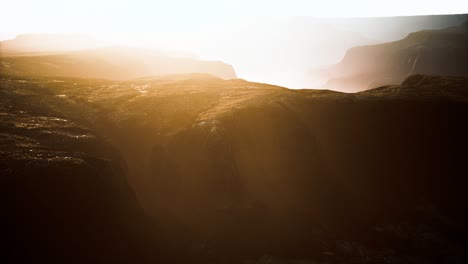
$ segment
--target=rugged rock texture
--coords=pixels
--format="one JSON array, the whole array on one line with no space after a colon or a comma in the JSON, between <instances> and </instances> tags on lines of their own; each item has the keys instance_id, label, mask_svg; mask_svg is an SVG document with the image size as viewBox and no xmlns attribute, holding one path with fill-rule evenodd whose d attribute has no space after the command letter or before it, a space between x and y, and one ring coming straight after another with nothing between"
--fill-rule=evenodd
<instances>
[{"instance_id":1,"label":"rugged rock texture","mask_svg":"<svg viewBox=\"0 0 468 264\"><path fill-rule=\"evenodd\" d=\"M145 224L146 220L125 177L125 164L116 150L84 125L72 121L59 110L49 106L50 98L48 92L30 86L26 81L13 84L10 80L2 79L0 91L0 173L2 220L2 239L3 248L2 259L8 263L25 263L38 262L69 263L128 262L146 259L146 246L142 243L146 238L139 225Z\"/></svg>"},{"instance_id":2,"label":"rugged rock texture","mask_svg":"<svg viewBox=\"0 0 468 264\"><path fill-rule=\"evenodd\" d=\"M459 26L440 30L426 30L412 33L402 40L376 45L354 47L349 50L341 62L325 70L320 71L320 74L328 77L328 81L325 85L326 88L342 91L351 92L366 90L382 85L399 84L407 77L414 74L429 74L468 77L468 21Z\"/></svg>"},{"instance_id":3,"label":"rugged rock texture","mask_svg":"<svg viewBox=\"0 0 468 264\"><path fill-rule=\"evenodd\" d=\"M35 114L31 125L45 121L34 133L25 135L22 129L7 130L15 124L30 124L20 113L8 109L10 102L3 103L6 132L10 151L6 152L4 169L16 168L14 158L8 158L16 149L24 155L42 150L40 146L49 146L52 157L58 151L69 151L59 157L61 170L66 170L76 159L91 165L71 169L75 174L85 170L85 179L98 179L92 168L106 175L106 166L101 167L93 164L108 164L100 159L109 153L94 140L88 149L84 139L104 136L126 163L128 180L142 206L151 217L156 239L149 244L159 260L176 263L462 263L466 261L465 249L467 244L465 189L466 183L464 154L468 146L467 129L460 118L468 114L468 79L419 75L410 77L400 85L383 87L356 94L346 94L329 91L295 90L238 80L224 80L203 75L195 75L127 81L2 77L2 98L22 98L21 104L30 108L44 105L60 114L47 113ZM58 145L41 138L44 129L68 140L68 135L80 136L75 141ZM122 204L114 195L124 192L105 191L110 202L101 206L111 215L116 214L114 203ZM68 179L62 186L80 186L76 195L88 193L86 185L78 185ZM9 178L20 179L22 185L32 173L12 173ZM6 188L13 195L37 192L16 188ZM11 210L16 211L24 204L16 199ZM38 199L30 199L26 204L36 206ZM39 213L32 218L48 220ZM102 186L115 186L104 180ZM91 199L101 201L102 197L97 195ZM111 156L107 158L115 161L120 158ZM50 182L38 182L50 187ZM64 149L72 143L72 150ZM94 218L91 223L102 223Z\"/></svg>"}]
</instances>

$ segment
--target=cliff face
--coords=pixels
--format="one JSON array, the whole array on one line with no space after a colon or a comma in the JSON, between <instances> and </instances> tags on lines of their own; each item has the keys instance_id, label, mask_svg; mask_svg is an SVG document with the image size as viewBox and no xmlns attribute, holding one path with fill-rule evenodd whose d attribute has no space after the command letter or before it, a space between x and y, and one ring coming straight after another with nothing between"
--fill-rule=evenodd
<instances>
[{"instance_id":1,"label":"cliff face","mask_svg":"<svg viewBox=\"0 0 468 264\"><path fill-rule=\"evenodd\" d=\"M50 261L78 263L131 261L145 258L145 245L141 243L146 237L140 232L137 222L141 226L145 224L145 219L125 176L126 167L117 150L84 125L71 120L59 109L51 107L49 103L55 99L37 87L32 87L26 82L15 83L2 78L0 82L0 206L2 210L2 242L4 246L3 259L8 262L36 262Z\"/></svg>"},{"instance_id":2,"label":"cliff face","mask_svg":"<svg viewBox=\"0 0 468 264\"><path fill-rule=\"evenodd\" d=\"M462 199L465 180L462 154L468 143L455 113L467 113L466 79L414 76L400 86L386 87L356 95L347 95L330 92L302 91L296 92L270 87L243 90L243 96L236 96L240 91L225 91L223 96L238 100L230 103L220 100L212 107L200 113L191 124L177 133L164 137L152 152L151 181L157 190L151 198L154 212L161 212L215 237L215 246L238 242L235 246L242 249L243 238L248 240L250 249L270 248L279 254L291 255L323 250L319 246L305 241L313 237L326 242L330 235L359 244L368 239L390 246L380 235L394 237L413 252L408 255L431 259L424 251L436 245L419 248L409 246L419 235L402 240L387 227L409 223L407 232L421 228L430 233L446 228L464 229L462 222L465 218ZM450 227L436 219L443 216L454 221L454 226ZM444 234L434 240L451 240L449 233ZM377 227L381 231L372 231L370 226ZM434 222L425 228L423 223ZM283 239L288 241L288 246L282 244ZM169 206L162 201L171 201Z\"/></svg>"},{"instance_id":3,"label":"cliff face","mask_svg":"<svg viewBox=\"0 0 468 264\"><path fill-rule=\"evenodd\" d=\"M411 74L428 74L458 76L468 76L468 21L459 26L442 30L429 30L412 33L405 38L399 41L376 45L355 47L349 50L341 62L324 71L323 74L329 78L324 87L349 92L360 91L383 85L398 84Z\"/></svg>"},{"instance_id":4,"label":"cliff face","mask_svg":"<svg viewBox=\"0 0 468 264\"><path fill-rule=\"evenodd\" d=\"M121 254L149 255L168 262L213 263L235 263L276 258L281 263L301 258L307 263L317 261L333 263L389 260L390 263L404 263L408 258L420 264L438 260L463 260L466 237L466 208L464 189L466 185L464 153L468 145L467 130L458 117L468 114L467 79L461 78L415 75L399 85L387 86L356 94L345 94L331 91L295 90L238 80L224 80L202 75L128 81L2 77L2 134L4 139L2 156L5 194L15 198L13 203L3 200L14 217L12 238L30 239L31 235L21 233L23 226L42 232L37 244L58 245L63 241L64 255L71 256L76 248L68 237L99 238L96 243L110 245L104 250L92 242L84 255L95 259L121 247L127 247L130 239L116 239L113 234L127 233L142 246L134 251L120 250ZM121 172L111 165L120 160L125 162L126 177L140 204L151 217L151 228L146 228L144 217L138 214L121 181ZM154 238L140 237L140 230L121 231L138 225ZM49 233L57 234L58 239L50 241L44 238ZM118 222L129 217L135 222ZM72 226L55 224L72 221ZM124 210L121 205L128 203L130 209ZM84 231L74 234L75 226ZM105 136L107 144L96 135Z\"/></svg>"}]
</instances>

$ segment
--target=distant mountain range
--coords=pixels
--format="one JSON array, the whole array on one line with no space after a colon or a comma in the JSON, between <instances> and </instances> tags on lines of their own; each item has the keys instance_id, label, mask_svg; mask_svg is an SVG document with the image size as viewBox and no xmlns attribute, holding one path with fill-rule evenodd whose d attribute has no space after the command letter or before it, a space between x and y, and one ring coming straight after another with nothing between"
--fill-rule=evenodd
<instances>
[{"instance_id":1,"label":"distant mountain range","mask_svg":"<svg viewBox=\"0 0 468 264\"><path fill-rule=\"evenodd\" d=\"M96 48L101 45L92 36L73 34L21 34L10 40L5 40L0 42L0 53L2 56L23 54L24 55L28 54L51 53L61 52L74 50Z\"/></svg>"},{"instance_id":2,"label":"distant mountain range","mask_svg":"<svg viewBox=\"0 0 468 264\"><path fill-rule=\"evenodd\" d=\"M173 74L207 73L223 79L232 79L237 77L233 67L220 61L207 61L154 50L124 47L98 47L88 38L71 37L64 35L34 35L30 36L20 36L13 40L0 42L0 72L5 74L37 76L74 77L112 79L119 80Z\"/></svg>"},{"instance_id":3,"label":"distant mountain range","mask_svg":"<svg viewBox=\"0 0 468 264\"><path fill-rule=\"evenodd\" d=\"M454 76L468 76L468 20L461 25L441 30L425 30L412 33L403 39L398 41L375 45L360 46L349 49L343 59L337 64L327 68L311 72L309 76L319 76L328 80L323 87L330 89L349 92L361 91L384 85L401 83L408 76L414 74L430 74Z\"/></svg>"}]
</instances>

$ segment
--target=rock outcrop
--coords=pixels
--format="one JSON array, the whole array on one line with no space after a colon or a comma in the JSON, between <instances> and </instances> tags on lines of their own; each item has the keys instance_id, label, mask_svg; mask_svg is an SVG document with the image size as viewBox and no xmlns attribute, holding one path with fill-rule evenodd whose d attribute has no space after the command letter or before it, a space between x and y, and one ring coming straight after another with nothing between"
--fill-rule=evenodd
<instances>
[{"instance_id":1,"label":"rock outcrop","mask_svg":"<svg viewBox=\"0 0 468 264\"><path fill-rule=\"evenodd\" d=\"M146 237L140 228L146 223L146 219L125 176L126 166L116 149L84 125L71 120L58 109L54 109L49 103L53 97L47 96L47 92L32 86L27 82L18 82L2 79L0 91L0 175L2 219L2 228L3 259L9 263L52 262L80 263L115 262L130 262L134 260L146 260Z\"/></svg>"},{"instance_id":2,"label":"rock outcrop","mask_svg":"<svg viewBox=\"0 0 468 264\"><path fill-rule=\"evenodd\" d=\"M29 236L18 233L24 223L37 223L30 228L44 231L43 236L60 227L67 234L76 228L55 224L88 215L92 232L82 231L79 235L100 236L108 233L100 229L103 223L116 224L124 202L129 200L126 191L118 191L119 170L110 170L112 162L122 159L126 165L126 177L140 204L151 218L150 234L157 238L150 243L140 243L149 245L157 259L175 263L251 263L301 261L305 263L364 263L368 262L407 263L464 262L466 240L466 168L464 154L468 146L467 130L460 118L468 113L467 78L416 75L410 77L400 85L382 87L356 94L347 94L330 91L296 90L238 80L224 80L207 76L148 79L120 81L61 78L25 78L2 76L2 141L3 164L5 193L16 197L13 203L3 199L18 220L8 224L16 228L12 238ZM62 252L74 249L74 245L64 244ZM37 172L44 162L49 162L46 171ZM101 137L116 151L105 147ZM45 112L32 112L36 108L49 110ZM26 193L32 197L24 200L20 197ZM55 221L51 228L48 219Z\"/></svg>"}]
</instances>

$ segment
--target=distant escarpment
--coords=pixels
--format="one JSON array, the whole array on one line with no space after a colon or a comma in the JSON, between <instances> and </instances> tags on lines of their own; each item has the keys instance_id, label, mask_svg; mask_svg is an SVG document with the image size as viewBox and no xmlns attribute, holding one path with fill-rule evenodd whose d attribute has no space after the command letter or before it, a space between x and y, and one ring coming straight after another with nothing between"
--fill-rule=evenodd
<instances>
[{"instance_id":1,"label":"distant escarpment","mask_svg":"<svg viewBox=\"0 0 468 264\"><path fill-rule=\"evenodd\" d=\"M426 30L412 33L402 40L383 44L355 47L350 49L340 63L325 69L311 73L321 75L322 79L327 77L328 81L324 86L325 88L348 92L362 91L383 85L398 84L411 74L426 74L468 77L468 21L462 25L442 30Z\"/></svg>"},{"instance_id":2,"label":"distant escarpment","mask_svg":"<svg viewBox=\"0 0 468 264\"><path fill-rule=\"evenodd\" d=\"M34 49L34 40L41 44L40 40L48 36L32 38L21 37L17 40L12 40L0 42L0 72L4 74L23 76L66 77L93 78L120 80L172 74L180 74L203 73L210 74L223 79L236 79L236 73L231 65L218 61L206 61L188 57L182 57L159 51L124 47L111 47L77 50L48 50ZM58 38L68 44L68 38ZM27 38L31 43L21 39ZM15 48L16 41L19 47Z\"/></svg>"}]
</instances>

